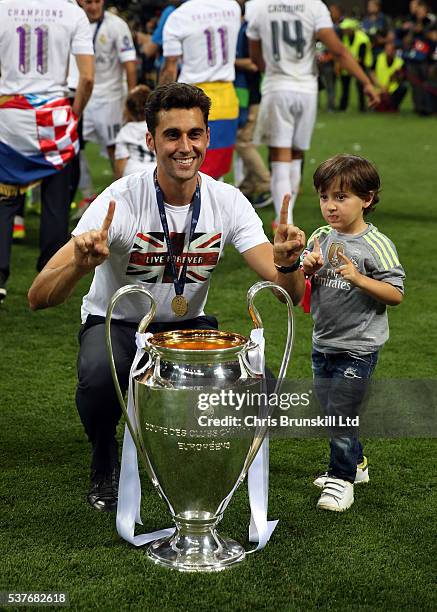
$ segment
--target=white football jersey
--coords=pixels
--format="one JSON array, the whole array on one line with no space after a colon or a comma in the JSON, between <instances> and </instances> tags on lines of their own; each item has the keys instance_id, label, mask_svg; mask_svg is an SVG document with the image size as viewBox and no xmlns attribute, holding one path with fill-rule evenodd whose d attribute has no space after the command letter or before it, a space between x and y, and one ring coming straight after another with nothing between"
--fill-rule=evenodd
<instances>
[{"instance_id":1,"label":"white football jersey","mask_svg":"<svg viewBox=\"0 0 437 612\"><path fill-rule=\"evenodd\" d=\"M67 77L70 53L77 55L93 55L92 35L88 20L83 10L71 3L57 0L3 0L0 4L0 93L9 95L14 94L44 94L63 95L67 90Z\"/></svg>"},{"instance_id":2,"label":"white football jersey","mask_svg":"<svg viewBox=\"0 0 437 612\"><path fill-rule=\"evenodd\" d=\"M266 0L252 0L247 35L251 40L261 40L264 60L266 65L265 76L262 87L262 92L289 91L296 91L304 93L317 93L317 71L315 57L315 48L316 34L320 29L333 27L333 23L326 5L320 0L275 0L267 2Z\"/></svg>"},{"instance_id":3,"label":"white football jersey","mask_svg":"<svg viewBox=\"0 0 437 612\"><path fill-rule=\"evenodd\" d=\"M146 144L146 134L148 130L146 121L140 121L138 122L132 121L125 124L121 129L117 136L115 143L115 159L127 159L124 176L149 169L156 166L156 157L154 152L149 150Z\"/></svg>"},{"instance_id":4,"label":"white football jersey","mask_svg":"<svg viewBox=\"0 0 437 612\"><path fill-rule=\"evenodd\" d=\"M182 63L179 81L190 84L219 81L235 81L235 60L238 35L241 24L241 10L239 4L234 0L189 0L176 9L169 17L165 25L163 35L163 53L164 57L173 56L182 56Z\"/></svg>"},{"instance_id":5,"label":"white football jersey","mask_svg":"<svg viewBox=\"0 0 437 612\"><path fill-rule=\"evenodd\" d=\"M102 22L91 23L96 59L95 81L92 95L92 99L102 99L111 100L123 97L124 93L124 71L122 65L125 61L136 61L136 53L129 27L123 19L105 10Z\"/></svg>"}]
</instances>

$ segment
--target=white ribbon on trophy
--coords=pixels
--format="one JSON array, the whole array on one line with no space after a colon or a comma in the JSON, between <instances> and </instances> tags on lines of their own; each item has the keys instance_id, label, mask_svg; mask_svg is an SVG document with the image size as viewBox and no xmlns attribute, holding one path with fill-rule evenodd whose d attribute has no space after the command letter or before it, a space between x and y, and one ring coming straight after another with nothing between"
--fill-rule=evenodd
<instances>
[{"instance_id":1,"label":"white ribbon on trophy","mask_svg":"<svg viewBox=\"0 0 437 612\"><path fill-rule=\"evenodd\" d=\"M269 465L269 439L267 433L248 472L248 484L249 500L251 511L251 518L249 528L249 542L259 542L256 548L248 552L252 553L264 548L271 536L278 523L278 520L267 521L268 509ZM257 348L249 352L248 358L254 371L261 374L265 375L265 339L263 333L263 329L254 329L251 333L251 340L256 343Z\"/></svg>"},{"instance_id":2,"label":"white ribbon on trophy","mask_svg":"<svg viewBox=\"0 0 437 612\"><path fill-rule=\"evenodd\" d=\"M141 546L155 540L172 535L176 528L169 528L135 536L135 524L143 524L140 516L141 488L138 466L137 450L129 430L126 424L123 443L116 522L117 531L122 538L136 546ZM278 522L277 520L267 521L268 501L269 459L269 442L266 436L248 472L248 483L251 518L249 529L249 541L258 543L257 548L247 552L251 553L261 549L266 545ZM137 351L131 367L128 394L128 414L132 424L136 422L134 409L133 392L133 378L145 371L149 365L150 361L137 371L138 365L144 354L145 340L153 335L148 333L143 334L137 333L136 338ZM264 374L264 352L265 342L262 329L254 329L251 333L251 340L256 343L257 347L249 352L249 358L251 366L255 372Z\"/></svg>"}]
</instances>

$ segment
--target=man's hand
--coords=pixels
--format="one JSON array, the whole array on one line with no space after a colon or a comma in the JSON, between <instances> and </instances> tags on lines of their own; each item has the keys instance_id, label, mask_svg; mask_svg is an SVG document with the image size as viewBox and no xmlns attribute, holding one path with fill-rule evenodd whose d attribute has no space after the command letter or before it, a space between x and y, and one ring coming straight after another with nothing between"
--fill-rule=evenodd
<instances>
[{"instance_id":1,"label":"man's hand","mask_svg":"<svg viewBox=\"0 0 437 612\"><path fill-rule=\"evenodd\" d=\"M341 252L338 252L338 255L345 263L337 268L335 269L336 273L341 275L344 279L349 281L355 286L359 286L363 276L358 270L351 260Z\"/></svg>"},{"instance_id":2,"label":"man's hand","mask_svg":"<svg viewBox=\"0 0 437 612\"><path fill-rule=\"evenodd\" d=\"M115 201L111 200L109 204L107 213L100 230L92 230L79 235L73 238L74 244L74 262L79 269L87 272L92 270L103 262L109 257L108 238L108 232L113 219L115 208Z\"/></svg>"},{"instance_id":3,"label":"man's hand","mask_svg":"<svg viewBox=\"0 0 437 612\"><path fill-rule=\"evenodd\" d=\"M312 252L305 256L303 263L303 269L305 274L309 276L321 269L324 264L323 256L321 252L320 245L317 236L314 240L314 247Z\"/></svg>"},{"instance_id":4,"label":"man's hand","mask_svg":"<svg viewBox=\"0 0 437 612\"><path fill-rule=\"evenodd\" d=\"M288 211L291 194L286 194L283 199L280 215L279 224L275 235L273 248L274 252L274 261L277 266L291 266L296 262L305 248L306 240L304 232L294 225L288 225Z\"/></svg>"},{"instance_id":5,"label":"man's hand","mask_svg":"<svg viewBox=\"0 0 437 612\"><path fill-rule=\"evenodd\" d=\"M381 100L380 95L373 85L369 83L363 86L363 90L365 94L368 98L368 103L370 108L374 108L374 107L379 105Z\"/></svg>"}]
</instances>

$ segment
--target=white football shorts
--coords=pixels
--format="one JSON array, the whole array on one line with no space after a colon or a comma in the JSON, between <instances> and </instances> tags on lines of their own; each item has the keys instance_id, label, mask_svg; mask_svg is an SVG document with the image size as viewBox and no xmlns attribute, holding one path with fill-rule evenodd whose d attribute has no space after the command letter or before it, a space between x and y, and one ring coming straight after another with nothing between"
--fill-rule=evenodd
<instances>
[{"instance_id":1,"label":"white football shorts","mask_svg":"<svg viewBox=\"0 0 437 612\"><path fill-rule=\"evenodd\" d=\"M317 93L302 93L286 91L278 91L264 94L261 101L254 137L254 144L265 144L272 147L291 148L305 151L309 150L317 113Z\"/></svg>"},{"instance_id":2,"label":"white football shorts","mask_svg":"<svg viewBox=\"0 0 437 612\"><path fill-rule=\"evenodd\" d=\"M98 143L103 147L107 147L115 144L116 137L123 124L123 114L124 98L109 101L101 100L91 100L84 110L83 133L84 140Z\"/></svg>"}]
</instances>

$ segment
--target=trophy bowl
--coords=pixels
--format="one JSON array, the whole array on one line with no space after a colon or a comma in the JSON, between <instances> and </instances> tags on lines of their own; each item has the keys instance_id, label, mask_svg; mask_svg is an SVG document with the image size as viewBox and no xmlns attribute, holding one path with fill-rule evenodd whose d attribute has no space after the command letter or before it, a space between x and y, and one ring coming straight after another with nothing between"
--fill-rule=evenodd
<instances>
[{"instance_id":1,"label":"trophy bowl","mask_svg":"<svg viewBox=\"0 0 437 612\"><path fill-rule=\"evenodd\" d=\"M258 349L256 343L240 334L215 330L184 330L147 334L143 340L145 364L133 378L134 418L129 418L116 375L110 337L110 321L113 308L121 296L136 291L148 294L152 304L151 312L140 323L139 331L143 332L154 315L155 307L153 297L141 287L131 286L120 289L112 298L107 315L107 341L114 381L126 421L140 457L152 482L168 506L176 528L174 534L148 544L147 555L155 563L183 571L219 571L244 559L246 552L239 542L219 536L216 529L234 492L244 479L267 431L267 406L263 398L263 374L250 365L250 351ZM291 351L290 337L283 358L282 371ZM252 306L251 315L260 328L260 320L257 312ZM238 406L231 400L239 396ZM288 301L290 318L291 305Z\"/></svg>"}]
</instances>

